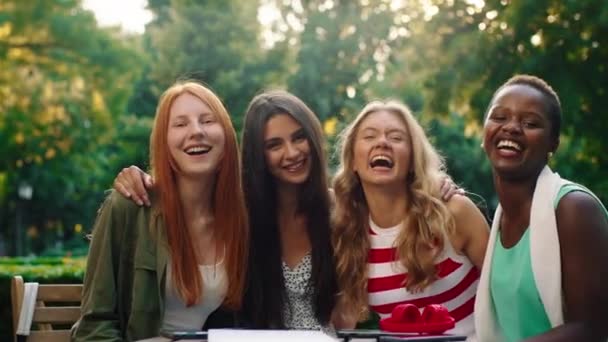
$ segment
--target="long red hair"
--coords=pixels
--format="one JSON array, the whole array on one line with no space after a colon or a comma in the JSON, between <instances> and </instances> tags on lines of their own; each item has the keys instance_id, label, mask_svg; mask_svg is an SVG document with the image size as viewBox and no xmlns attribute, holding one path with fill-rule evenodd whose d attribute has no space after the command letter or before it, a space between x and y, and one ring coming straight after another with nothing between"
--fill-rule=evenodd
<instances>
[{"instance_id":1,"label":"long red hair","mask_svg":"<svg viewBox=\"0 0 608 342\"><path fill-rule=\"evenodd\" d=\"M212 198L215 232L218 242L225 248L224 263L228 280L228 288L224 302L225 307L238 309L242 303L249 238L247 213L241 183L241 171L238 145L236 135L228 113L221 101L211 90L200 84L193 82L181 82L172 86L164 92L160 99L156 114L150 142L150 159L152 171L157 186L160 199L160 211L165 224L172 270L172 280L178 294L189 307L201 300L202 284L194 247L184 219L183 208L178 195L175 172L167 141L167 135L171 107L176 98L185 93L195 96L205 103L216 115L225 132L225 142L223 156L218 167Z\"/></svg>"}]
</instances>

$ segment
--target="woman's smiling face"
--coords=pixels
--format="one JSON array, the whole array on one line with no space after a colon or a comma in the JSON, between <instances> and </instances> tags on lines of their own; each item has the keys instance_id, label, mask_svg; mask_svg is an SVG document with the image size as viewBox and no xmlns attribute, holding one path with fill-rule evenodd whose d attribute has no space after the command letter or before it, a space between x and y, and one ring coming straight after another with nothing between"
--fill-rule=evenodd
<instances>
[{"instance_id":1,"label":"woman's smiling face","mask_svg":"<svg viewBox=\"0 0 608 342\"><path fill-rule=\"evenodd\" d=\"M267 168L272 175L281 183L288 184L302 184L308 179L311 170L310 145L304 129L299 123L288 114L277 114L269 119L266 123L264 133L264 151Z\"/></svg>"},{"instance_id":2,"label":"woman's smiling face","mask_svg":"<svg viewBox=\"0 0 608 342\"><path fill-rule=\"evenodd\" d=\"M531 86L520 84L514 84L505 87L497 93L488 112L485 122L483 140L485 150L494 170L501 174L518 177L524 177L539 172L546 165L549 152L553 152L557 146L557 140L552 131L552 125L547 113L547 107L545 101L544 94Z\"/></svg>"},{"instance_id":3,"label":"woman's smiling face","mask_svg":"<svg viewBox=\"0 0 608 342\"><path fill-rule=\"evenodd\" d=\"M409 133L403 119L396 114L385 110L369 113L366 118L362 120L356 132L353 151L353 167L363 184L390 185L405 184L407 176L411 168L411 156L412 152Z\"/></svg>"},{"instance_id":4,"label":"woman's smiling face","mask_svg":"<svg viewBox=\"0 0 608 342\"><path fill-rule=\"evenodd\" d=\"M225 132L215 113L199 98L189 93L184 93L176 98L171 106L167 139L171 156L178 175L192 177L208 175L214 175L221 161L224 152Z\"/></svg>"}]
</instances>

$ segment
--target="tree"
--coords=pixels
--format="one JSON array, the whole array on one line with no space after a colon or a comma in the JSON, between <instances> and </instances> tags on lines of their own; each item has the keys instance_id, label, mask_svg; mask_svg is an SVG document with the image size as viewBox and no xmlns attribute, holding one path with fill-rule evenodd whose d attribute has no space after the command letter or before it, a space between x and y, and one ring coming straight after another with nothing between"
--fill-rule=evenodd
<instances>
[{"instance_id":1,"label":"tree","mask_svg":"<svg viewBox=\"0 0 608 342\"><path fill-rule=\"evenodd\" d=\"M434 56L433 61L439 66L426 85L436 110L445 112L448 108L467 114L470 119L480 122L494 90L515 73L528 73L537 75L548 81L560 95L564 114L561 146L553 164L557 164L561 175L590 185L604 201L608 200L608 183L604 171L608 166L608 157L603 151L604 134L608 126L608 122L602 114L608 103L608 71L604 62L608 59L608 3L595 1L564 2L555 0L521 1L485 1L485 6L475 6L468 2L436 1L438 12L429 23L431 30L438 33L437 47L441 47L442 56Z\"/></svg>"},{"instance_id":2,"label":"tree","mask_svg":"<svg viewBox=\"0 0 608 342\"><path fill-rule=\"evenodd\" d=\"M257 2L217 1L197 1L176 0L172 1L154 1L149 4L157 16L156 20L148 25L144 38L149 59L147 73L137 86L135 92L140 97L131 101L138 104L130 106L139 114L152 115L149 108L154 108L160 92L178 79L192 79L200 81L211 87L222 99L229 110L237 130L241 127L241 118L244 113L248 103L255 94L276 84L275 79L284 72L283 59L285 52L281 45L271 49L262 49L259 35L260 25L257 19ZM145 113L138 109L145 109Z\"/></svg>"},{"instance_id":3,"label":"tree","mask_svg":"<svg viewBox=\"0 0 608 342\"><path fill-rule=\"evenodd\" d=\"M53 235L72 235L73 227L91 222L100 199L103 175L108 164L99 146L112 140L114 119L124 112L128 86L137 70L137 56L118 35L117 31L99 29L92 14L82 9L78 0L57 2L3 1L0 5L0 126L0 173L6 176L5 201L0 203L3 215L0 225L5 236L9 235L7 228L16 225L15 218L22 216L31 236L43 236L54 229ZM21 203L17 191L18 186L25 183L33 185L33 197L26 203Z\"/></svg>"}]
</instances>

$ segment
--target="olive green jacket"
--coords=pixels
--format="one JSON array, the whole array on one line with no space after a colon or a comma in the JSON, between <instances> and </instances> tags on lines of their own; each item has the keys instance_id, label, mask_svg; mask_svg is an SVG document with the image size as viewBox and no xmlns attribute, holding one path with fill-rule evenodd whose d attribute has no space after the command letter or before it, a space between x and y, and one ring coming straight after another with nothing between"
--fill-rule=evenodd
<instances>
[{"instance_id":1,"label":"olive green jacket","mask_svg":"<svg viewBox=\"0 0 608 342\"><path fill-rule=\"evenodd\" d=\"M154 208L139 207L131 201L112 191L101 206L94 228L92 241L87 262L80 319L72 329L72 341L112 341L135 340L158 336L161 328L164 311L164 282L168 253L164 224L160 216Z\"/></svg>"}]
</instances>

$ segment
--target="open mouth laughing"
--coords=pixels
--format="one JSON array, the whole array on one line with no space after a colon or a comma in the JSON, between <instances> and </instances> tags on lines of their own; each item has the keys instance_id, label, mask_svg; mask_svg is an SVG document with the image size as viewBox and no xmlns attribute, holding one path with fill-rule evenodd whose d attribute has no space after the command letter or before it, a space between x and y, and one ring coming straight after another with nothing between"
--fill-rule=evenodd
<instances>
[{"instance_id":1,"label":"open mouth laughing","mask_svg":"<svg viewBox=\"0 0 608 342\"><path fill-rule=\"evenodd\" d=\"M500 139L496 145L496 147L500 154L507 157L515 156L521 154L524 149L524 148L521 143L508 139Z\"/></svg>"},{"instance_id":2,"label":"open mouth laughing","mask_svg":"<svg viewBox=\"0 0 608 342\"><path fill-rule=\"evenodd\" d=\"M392 158L387 155L380 154L382 155L377 155L371 158L369 165L372 169L392 169L394 165L394 162Z\"/></svg>"}]
</instances>

